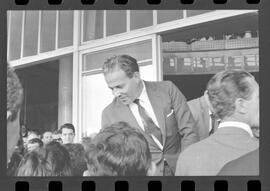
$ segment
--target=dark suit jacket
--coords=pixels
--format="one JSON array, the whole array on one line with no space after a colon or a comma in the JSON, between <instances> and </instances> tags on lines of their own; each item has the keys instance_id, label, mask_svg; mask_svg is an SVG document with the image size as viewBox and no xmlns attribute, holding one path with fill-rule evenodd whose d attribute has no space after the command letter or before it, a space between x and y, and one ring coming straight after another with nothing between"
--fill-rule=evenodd
<instances>
[{"instance_id":1,"label":"dark suit jacket","mask_svg":"<svg viewBox=\"0 0 270 191\"><path fill-rule=\"evenodd\" d=\"M210 123L209 108L203 95L201 97L191 100L187 102L191 112L193 116L196 123L196 131L199 137L199 140L201 140L209 136L209 127Z\"/></svg>"},{"instance_id":2,"label":"dark suit jacket","mask_svg":"<svg viewBox=\"0 0 270 191\"><path fill-rule=\"evenodd\" d=\"M218 175L223 176L230 176L234 175L239 176L245 176L243 175L250 176L254 176L259 175L259 149L256 149L256 150L249 153L245 155L226 164L221 170Z\"/></svg>"},{"instance_id":3,"label":"dark suit jacket","mask_svg":"<svg viewBox=\"0 0 270 191\"><path fill-rule=\"evenodd\" d=\"M240 128L236 127L221 127L213 134L207 138L192 145L180 154L177 163L176 171L176 175L185 176L214 176L218 174L218 173L225 164L246 154L257 149L259 146L259 142L257 138L252 137L244 130Z\"/></svg>"},{"instance_id":4,"label":"dark suit jacket","mask_svg":"<svg viewBox=\"0 0 270 191\"><path fill-rule=\"evenodd\" d=\"M164 161L165 159L174 173L175 170L176 162L179 152L198 140L197 136L193 130L195 123L191 113L187 105L185 97L173 83L168 81L164 81L160 82L145 82L145 85L147 93L155 114L162 133L163 141L163 149L162 151L149 135L145 134L143 130L140 127L128 106L123 104L116 98L103 110L102 117L102 126L103 128L111 124L120 121L128 122L132 126L139 129L145 136L148 142L153 161L157 164L157 168L156 175L163 175L164 165Z\"/></svg>"}]
</instances>

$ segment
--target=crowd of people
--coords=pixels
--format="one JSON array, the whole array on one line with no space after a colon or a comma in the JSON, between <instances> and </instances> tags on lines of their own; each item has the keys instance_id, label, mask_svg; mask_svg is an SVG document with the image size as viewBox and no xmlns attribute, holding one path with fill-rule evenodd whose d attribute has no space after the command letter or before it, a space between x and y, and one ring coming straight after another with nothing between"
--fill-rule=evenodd
<instances>
[{"instance_id":1,"label":"crowd of people","mask_svg":"<svg viewBox=\"0 0 270 191\"><path fill-rule=\"evenodd\" d=\"M11 176L156 176L204 176L227 175L259 175L259 151L259 85L251 74L242 70L229 70L218 72L210 79L202 96L196 99L187 102L185 97L179 89L170 81L151 82L142 80L140 76L139 69L136 59L128 55L118 55L110 58L104 63L103 68L104 77L115 98L102 112L102 124L100 132L91 137L83 137L81 143L74 143L75 129L71 123L63 124L57 132L45 131L40 136L37 132L29 131L24 137L20 136L19 120L20 106L22 102L23 89L17 76L11 67L7 66L7 163L7 174Z\"/></svg>"}]
</instances>

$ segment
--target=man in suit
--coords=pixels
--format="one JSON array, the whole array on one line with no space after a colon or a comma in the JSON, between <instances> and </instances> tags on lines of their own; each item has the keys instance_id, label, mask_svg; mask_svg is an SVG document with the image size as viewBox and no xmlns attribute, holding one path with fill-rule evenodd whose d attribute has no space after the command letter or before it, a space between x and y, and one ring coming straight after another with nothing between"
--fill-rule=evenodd
<instances>
[{"instance_id":1,"label":"man in suit","mask_svg":"<svg viewBox=\"0 0 270 191\"><path fill-rule=\"evenodd\" d=\"M251 128L253 126L259 127L259 87L253 76L249 73L241 70L232 70L230 71L223 71L218 73L208 82L207 89L210 102L215 114L221 119L221 121L216 132L207 138L199 142L192 145L180 154L177 162L176 175L196 176L200 175L209 176L217 175L218 173L225 164L246 154L259 148L259 143L258 139L254 137Z\"/></svg>"},{"instance_id":2,"label":"man in suit","mask_svg":"<svg viewBox=\"0 0 270 191\"><path fill-rule=\"evenodd\" d=\"M193 116L196 123L196 131L200 140L201 140L208 137L208 136L212 134L216 131L219 121L220 121L214 114L208 99L207 91L205 91L203 96L191 100L187 102L191 112Z\"/></svg>"},{"instance_id":3,"label":"man in suit","mask_svg":"<svg viewBox=\"0 0 270 191\"><path fill-rule=\"evenodd\" d=\"M246 175L251 176L258 176L259 174L259 149L256 149L256 150L249 153L245 155L226 164L221 170L218 174L218 175L223 176L233 176L231 175L244 176Z\"/></svg>"},{"instance_id":4,"label":"man in suit","mask_svg":"<svg viewBox=\"0 0 270 191\"><path fill-rule=\"evenodd\" d=\"M102 116L102 128L106 127L118 121L125 121L142 132L146 138L148 142L153 162L156 164L157 168L155 175L174 175L176 161L179 153L187 147L197 141L197 136L193 130L195 123L191 113L187 105L185 97L173 83L168 81L160 82L149 82L141 80L137 61L133 57L126 55L119 55L111 58L106 61L103 66L104 76L108 86L112 91L115 98L103 111Z\"/></svg>"}]
</instances>

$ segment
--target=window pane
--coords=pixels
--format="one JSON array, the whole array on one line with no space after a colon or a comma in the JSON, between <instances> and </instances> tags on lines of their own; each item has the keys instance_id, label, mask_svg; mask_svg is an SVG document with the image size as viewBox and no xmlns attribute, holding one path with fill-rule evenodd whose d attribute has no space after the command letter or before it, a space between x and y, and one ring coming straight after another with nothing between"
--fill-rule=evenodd
<instances>
[{"instance_id":1,"label":"window pane","mask_svg":"<svg viewBox=\"0 0 270 191\"><path fill-rule=\"evenodd\" d=\"M37 53L38 36L38 32L39 12L37 11L26 11L25 19L24 38L24 51L23 56L27 56L36 55Z\"/></svg>"},{"instance_id":2,"label":"window pane","mask_svg":"<svg viewBox=\"0 0 270 191\"><path fill-rule=\"evenodd\" d=\"M69 46L73 45L73 11L60 11L59 14L59 42L58 47L60 48Z\"/></svg>"},{"instance_id":3,"label":"window pane","mask_svg":"<svg viewBox=\"0 0 270 191\"><path fill-rule=\"evenodd\" d=\"M41 38L40 51L43 52L44 52L56 49L55 48L55 43L56 25L56 11L44 11L42 12L41 31Z\"/></svg>"},{"instance_id":4,"label":"window pane","mask_svg":"<svg viewBox=\"0 0 270 191\"><path fill-rule=\"evenodd\" d=\"M137 29L140 28L147 27L153 25L153 11L151 10L131 10L130 13L130 22L131 30Z\"/></svg>"},{"instance_id":5,"label":"window pane","mask_svg":"<svg viewBox=\"0 0 270 191\"><path fill-rule=\"evenodd\" d=\"M83 71L86 71L101 68L106 59L114 55L125 54L127 54L135 58L139 61L149 59L153 58L152 57L152 47L151 42L149 39L148 41L140 42L135 44L118 47L100 52L92 53L85 55L85 62L84 64Z\"/></svg>"},{"instance_id":6,"label":"window pane","mask_svg":"<svg viewBox=\"0 0 270 191\"><path fill-rule=\"evenodd\" d=\"M158 24L171 21L181 19L183 18L183 11L181 10L158 10L157 13L157 22Z\"/></svg>"},{"instance_id":7,"label":"window pane","mask_svg":"<svg viewBox=\"0 0 270 191\"><path fill-rule=\"evenodd\" d=\"M208 12L211 12L213 10L187 10L187 17L193 16L201 14Z\"/></svg>"},{"instance_id":8,"label":"window pane","mask_svg":"<svg viewBox=\"0 0 270 191\"><path fill-rule=\"evenodd\" d=\"M104 11L102 10L93 10L91 11L84 11L84 31L83 41L87 41L95 39L99 39L103 37L103 23Z\"/></svg>"},{"instance_id":9,"label":"window pane","mask_svg":"<svg viewBox=\"0 0 270 191\"><path fill-rule=\"evenodd\" d=\"M10 60L20 59L21 46L21 42L22 24L22 16L23 11L10 11L11 17L11 25L10 30L8 35L10 35L10 40L9 44L10 48L9 56Z\"/></svg>"},{"instance_id":10,"label":"window pane","mask_svg":"<svg viewBox=\"0 0 270 191\"><path fill-rule=\"evenodd\" d=\"M111 10L106 12L106 32L107 36L108 36L121 33L126 32L126 10Z\"/></svg>"}]
</instances>

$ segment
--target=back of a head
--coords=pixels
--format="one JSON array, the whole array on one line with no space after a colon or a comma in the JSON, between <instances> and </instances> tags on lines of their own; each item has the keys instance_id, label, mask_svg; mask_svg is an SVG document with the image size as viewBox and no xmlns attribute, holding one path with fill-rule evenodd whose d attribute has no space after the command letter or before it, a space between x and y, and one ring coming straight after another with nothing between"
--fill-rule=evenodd
<instances>
[{"instance_id":1,"label":"back of a head","mask_svg":"<svg viewBox=\"0 0 270 191\"><path fill-rule=\"evenodd\" d=\"M46 156L47 158L46 150L43 148L39 148L41 149L34 150L26 154L21 161L19 166L18 169L17 176L53 176L52 165L48 162Z\"/></svg>"},{"instance_id":2,"label":"back of a head","mask_svg":"<svg viewBox=\"0 0 270 191\"><path fill-rule=\"evenodd\" d=\"M132 78L134 73L135 72L139 72L139 67L136 59L128 55L118 55L109 58L104 62L103 67L103 72L106 76L106 74L111 72L115 70L116 69L120 69L124 71L129 78Z\"/></svg>"},{"instance_id":3,"label":"back of a head","mask_svg":"<svg viewBox=\"0 0 270 191\"><path fill-rule=\"evenodd\" d=\"M227 71L222 71L214 75L209 81L207 85L207 91L210 103L215 113L220 119L224 119L225 117L229 117L234 114L235 108L235 100L238 98L249 99L253 91L254 91L250 83L250 79L254 79L254 77L249 73L243 70L225 70Z\"/></svg>"},{"instance_id":4,"label":"back of a head","mask_svg":"<svg viewBox=\"0 0 270 191\"><path fill-rule=\"evenodd\" d=\"M78 143L67 143L69 144L65 144L64 146L67 150L70 156L71 161L72 175L75 176L82 176L84 171L87 170L87 167L85 159L85 152L83 147L84 146Z\"/></svg>"},{"instance_id":5,"label":"back of a head","mask_svg":"<svg viewBox=\"0 0 270 191\"><path fill-rule=\"evenodd\" d=\"M48 143L45 147L48 157L48 159L47 159L52 165L53 172L54 176L70 176L72 175L71 170L71 166L70 157L68 152L65 147L58 142L53 141L53 142Z\"/></svg>"},{"instance_id":6,"label":"back of a head","mask_svg":"<svg viewBox=\"0 0 270 191\"><path fill-rule=\"evenodd\" d=\"M143 135L138 131L134 128L130 127L127 123L123 122L119 122L105 128L95 136L92 143L92 147L86 152L86 157L89 171L90 175L99 176L143 176L147 175L147 172L151 165L151 156L147 141Z\"/></svg>"},{"instance_id":7,"label":"back of a head","mask_svg":"<svg viewBox=\"0 0 270 191\"><path fill-rule=\"evenodd\" d=\"M19 138L19 134L20 130L19 125L19 113L23 98L23 89L18 77L13 69L7 63L7 161L8 161L14 149Z\"/></svg>"}]
</instances>

